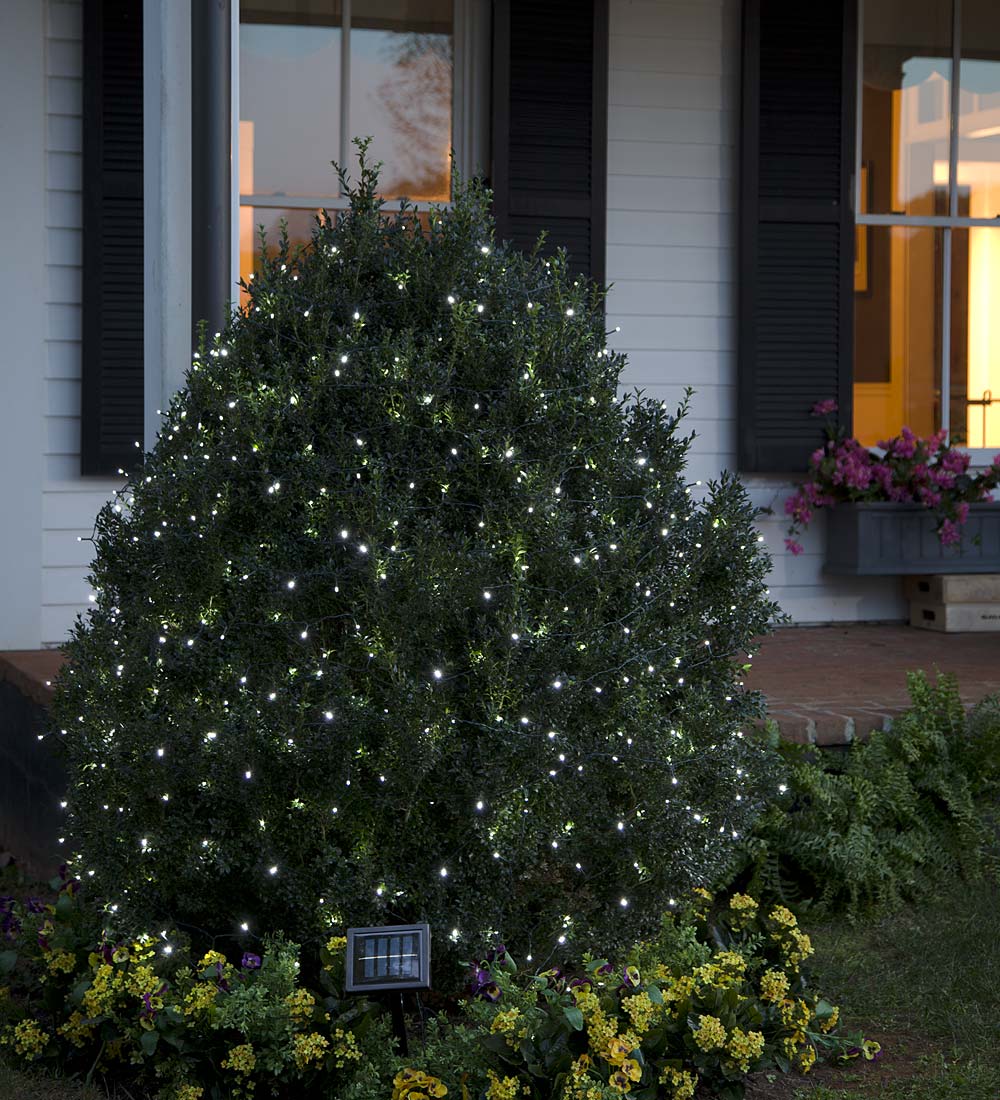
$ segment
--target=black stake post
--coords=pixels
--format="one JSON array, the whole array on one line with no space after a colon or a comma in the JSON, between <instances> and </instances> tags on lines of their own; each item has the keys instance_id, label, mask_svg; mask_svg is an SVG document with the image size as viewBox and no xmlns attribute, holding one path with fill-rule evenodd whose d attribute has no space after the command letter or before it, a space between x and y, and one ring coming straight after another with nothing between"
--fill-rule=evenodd
<instances>
[{"instance_id":1,"label":"black stake post","mask_svg":"<svg viewBox=\"0 0 1000 1100\"><path fill-rule=\"evenodd\" d=\"M408 1039L403 1008L403 992L393 992L388 995L389 1007L393 1033L398 1042L399 1052L403 1057L408 1057Z\"/></svg>"}]
</instances>

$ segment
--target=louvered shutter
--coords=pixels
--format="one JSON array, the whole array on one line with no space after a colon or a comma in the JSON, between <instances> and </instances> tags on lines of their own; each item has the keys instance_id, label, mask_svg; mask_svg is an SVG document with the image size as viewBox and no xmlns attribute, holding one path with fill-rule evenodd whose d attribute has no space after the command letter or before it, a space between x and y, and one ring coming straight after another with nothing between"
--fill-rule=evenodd
<instances>
[{"instance_id":1,"label":"louvered shutter","mask_svg":"<svg viewBox=\"0 0 1000 1100\"><path fill-rule=\"evenodd\" d=\"M822 422L809 415L813 403L832 396L839 402L841 421L850 426L853 343L853 217L851 205L855 141L856 0L803 3L799 0L745 0L739 292L739 463L744 471L805 471L810 452L822 442Z\"/></svg>"},{"instance_id":2,"label":"louvered shutter","mask_svg":"<svg viewBox=\"0 0 1000 1100\"><path fill-rule=\"evenodd\" d=\"M494 9L493 181L498 235L529 251L544 230L548 234L544 248L546 255L565 246L573 269L601 281L605 272L607 127L608 0L555 0L541 4L532 0L497 0Z\"/></svg>"},{"instance_id":3,"label":"louvered shutter","mask_svg":"<svg viewBox=\"0 0 1000 1100\"><path fill-rule=\"evenodd\" d=\"M84 0L83 323L81 470L84 475L111 474L134 465L142 452L133 445L143 439L143 191L142 0Z\"/></svg>"}]
</instances>

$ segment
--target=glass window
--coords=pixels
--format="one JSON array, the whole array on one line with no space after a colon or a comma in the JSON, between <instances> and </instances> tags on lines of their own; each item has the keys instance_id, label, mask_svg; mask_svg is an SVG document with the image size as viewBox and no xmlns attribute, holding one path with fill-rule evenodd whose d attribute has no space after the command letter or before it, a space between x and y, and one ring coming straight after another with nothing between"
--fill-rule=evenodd
<instances>
[{"instance_id":1,"label":"glass window","mask_svg":"<svg viewBox=\"0 0 1000 1100\"><path fill-rule=\"evenodd\" d=\"M994 0L962 0L957 10L952 0L863 0L859 85L860 134L855 262L855 435L868 446L897 433L904 424L923 435L946 427L953 442L975 449L1000 447L1000 244L1000 66L1000 12Z\"/></svg>"},{"instance_id":2,"label":"glass window","mask_svg":"<svg viewBox=\"0 0 1000 1100\"><path fill-rule=\"evenodd\" d=\"M352 138L372 136L371 158L382 161L381 188L386 200L405 196L417 202L449 201L453 131L455 24L453 0L240 0L239 111L240 276L249 276L259 249L258 230L263 225L269 242L275 240L282 217L288 221L292 240L308 240L316 210L343 207L332 160L352 167L356 158Z\"/></svg>"},{"instance_id":3,"label":"glass window","mask_svg":"<svg viewBox=\"0 0 1000 1100\"><path fill-rule=\"evenodd\" d=\"M1000 10L995 0L962 0L962 8L957 157L958 199L972 218L992 218L1000 215Z\"/></svg>"},{"instance_id":4,"label":"glass window","mask_svg":"<svg viewBox=\"0 0 1000 1100\"><path fill-rule=\"evenodd\" d=\"M868 242L867 291L857 293L855 316L855 373L854 428L857 438L868 446L897 433L904 424L920 434L932 434L939 421L940 369L941 358L938 352L942 316L943 230L934 228L863 226Z\"/></svg>"},{"instance_id":5,"label":"glass window","mask_svg":"<svg viewBox=\"0 0 1000 1100\"><path fill-rule=\"evenodd\" d=\"M863 22L861 100L862 122L862 163L869 171L870 212L933 213L938 189L947 187L949 150L952 61L952 29L951 4L932 0L870 0L864 4Z\"/></svg>"}]
</instances>

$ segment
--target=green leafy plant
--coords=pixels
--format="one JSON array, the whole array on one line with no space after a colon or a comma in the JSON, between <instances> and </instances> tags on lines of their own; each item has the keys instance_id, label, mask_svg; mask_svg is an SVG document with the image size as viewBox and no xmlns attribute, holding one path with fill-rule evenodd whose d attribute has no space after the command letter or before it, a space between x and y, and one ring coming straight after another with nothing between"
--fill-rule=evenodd
<instances>
[{"instance_id":1,"label":"green leafy plant","mask_svg":"<svg viewBox=\"0 0 1000 1100\"><path fill-rule=\"evenodd\" d=\"M974 877L997 864L995 832L989 825L982 796L995 788L1000 769L1000 717L995 700L982 703L968 718L953 677L941 676L934 685L920 672L907 677L912 706L885 731L873 731L866 742L855 742L841 752L816 752L792 744L777 746L788 767L782 795L759 821L747 845L752 865L752 887L796 905L806 900L825 912L842 908L854 916L923 895L948 873Z\"/></svg>"},{"instance_id":2,"label":"green leafy plant","mask_svg":"<svg viewBox=\"0 0 1000 1100\"><path fill-rule=\"evenodd\" d=\"M475 969L474 999L466 1004L462 1027L470 1023L480 1032L482 1052L478 1075L469 1075L488 1100L559 1095L569 1100L613 1100L626 1094L639 1100L687 1100L701 1086L713 1096L740 1098L749 1072L767 1070L808 1072L818 1058L875 1054L860 1035L846 1036L838 1031L839 1011L814 991L802 966L813 952L811 943L786 907L761 908L753 898L739 893L714 904L708 891L701 891L695 911L666 916L658 938L635 948L632 957L643 962L613 965L604 959L590 959L577 978L556 968L524 976L505 951ZM451 1093L464 1079L442 1071L436 1046L408 1064L408 1071L432 1075ZM409 1080L399 1075L396 1088Z\"/></svg>"},{"instance_id":3,"label":"green leafy plant","mask_svg":"<svg viewBox=\"0 0 1000 1100\"><path fill-rule=\"evenodd\" d=\"M617 392L624 359L606 347L602 291L570 272L565 256L523 255L494 239L487 192L472 184L443 210L384 212L362 147L360 179L342 216L319 218L310 245L264 257L244 308L194 362L185 388L171 403L156 447L97 525L93 609L76 630L52 711L70 771L66 832L73 871L137 927L177 924L196 937L282 931L314 950L337 926L429 919L439 956L460 957L497 928L523 953L549 951L559 938L623 947L653 930L671 895L721 874L771 786L766 755L747 731L760 702L739 685L738 659L776 614L765 592L767 566L743 487L731 476L696 490L684 477L689 438L660 402Z\"/></svg>"},{"instance_id":4,"label":"green leafy plant","mask_svg":"<svg viewBox=\"0 0 1000 1100\"><path fill-rule=\"evenodd\" d=\"M141 1087L167 1100L251 1096L258 1084L271 1096L296 1096L342 1092L356 1079L390 1075L393 1066L387 1021L367 999L342 995L344 939L333 938L323 950L323 967L310 986L301 981L298 946L278 938L264 943L259 954L245 952L237 964L215 949L192 955L184 936L165 930L155 937L114 935L94 906L80 904L76 880L63 881L55 903L7 907L14 919L3 968L7 976L0 1046L26 1065L57 1067L62 1073Z\"/></svg>"},{"instance_id":5,"label":"green leafy plant","mask_svg":"<svg viewBox=\"0 0 1000 1100\"><path fill-rule=\"evenodd\" d=\"M364 999L343 997L344 939L333 936L324 947L318 975L301 975L297 946L276 938L234 963L218 950L191 956L184 939L165 929L156 937L115 937L102 925L95 908L82 904L73 880L63 884L55 904L10 907L19 926L8 940L17 956L0 1031L0 1045L21 1063L146 1091L162 1100L220 1100L231 1097L337 1097L341 1100L441 1100L520 1100L621 1098L688 1100L700 1084L719 1097L740 1098L748 1073L763 1069L808 1072L817 1059L873 1053L861 1036L841 1033L838 1010L814 990L805 968L813 945L784 906L764 907L743 893L717 899L699 889L695 904L664 918L657 938L633 948L631 962L616 965L589 956L575 978L557 968L521 970L504 947L474 967L470 998L422 1023L407 1057L395 1050L381 1010Z\"/></svg>"}]
</instances>

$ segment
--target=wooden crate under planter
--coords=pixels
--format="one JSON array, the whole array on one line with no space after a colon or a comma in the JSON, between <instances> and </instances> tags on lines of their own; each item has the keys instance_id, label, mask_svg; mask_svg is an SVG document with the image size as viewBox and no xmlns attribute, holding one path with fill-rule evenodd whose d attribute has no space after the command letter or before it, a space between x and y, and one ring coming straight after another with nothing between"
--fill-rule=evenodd
<instances>
[{"instance_id":1,"label":"wooden crate under planter","mask_svg":"<svg viewBox=\"0 0 1000 1100\"><path fill-rule=\"evenodd\" d=\"M917 505L882 502L837 504L827 512L825 572L842 575L891 575L985 573L1000 573L1000 503L972 504L959 544L943 547L935 531L936 521L933 511Z\"/></svg>"}]
</instances>

